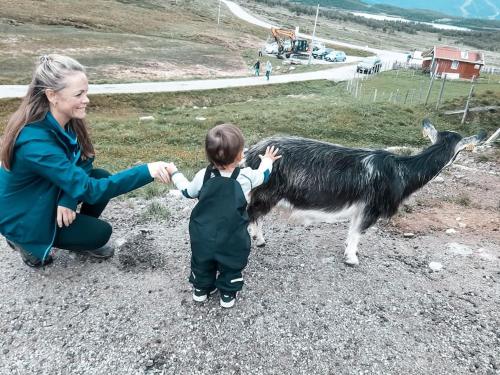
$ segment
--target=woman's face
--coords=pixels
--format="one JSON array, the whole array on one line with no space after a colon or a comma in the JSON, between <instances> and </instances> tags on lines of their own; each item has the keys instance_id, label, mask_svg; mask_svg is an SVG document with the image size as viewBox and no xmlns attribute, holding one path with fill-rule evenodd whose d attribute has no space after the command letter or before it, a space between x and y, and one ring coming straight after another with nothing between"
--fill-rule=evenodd
<instances>
[{"instance_id":1,"label":"woman's face","mask_svg":"<svg viewBox=\"0 0 500 375\"><path fill-rule=\"evenodd\" d=\"M47 92L47 96L49 99L51 112L58 122L63 126L72 119L83 119L86 115L86 107L89 102L87 95L88 91L88 81L86 75L82 72L72 72L65 79L65 88L59 91L51 93Z\"/></svg>"}]
</instances>

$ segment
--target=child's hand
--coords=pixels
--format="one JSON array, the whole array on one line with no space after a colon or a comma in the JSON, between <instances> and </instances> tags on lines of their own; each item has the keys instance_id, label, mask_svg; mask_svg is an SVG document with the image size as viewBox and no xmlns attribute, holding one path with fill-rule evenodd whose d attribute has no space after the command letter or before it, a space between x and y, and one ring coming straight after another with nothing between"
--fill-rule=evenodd
<instances>
[{"instance_id":1,"label":"child's hand","mask_svg":"<svg viewBox=\"0 0 500 375\"><path fill-rule=\"evenodd\" d=\"M278 148L275 148L275 146L268 146L264 155L259 155L259 156L261 159L266 158L268 158L272 160L273 162L282 157L282 155L277 155L279 150Z\"/></svg>"},{"instance_id":2,"label":"child's hand","mask_svg":"<svg viewBox=\"0 0 500 375\"><path fill-rule=\"evenodd\" d=\"M178 170L174 163L170 162L172 163L167 163L166 168L170 176Z\"/></svg>"}]
</instances>

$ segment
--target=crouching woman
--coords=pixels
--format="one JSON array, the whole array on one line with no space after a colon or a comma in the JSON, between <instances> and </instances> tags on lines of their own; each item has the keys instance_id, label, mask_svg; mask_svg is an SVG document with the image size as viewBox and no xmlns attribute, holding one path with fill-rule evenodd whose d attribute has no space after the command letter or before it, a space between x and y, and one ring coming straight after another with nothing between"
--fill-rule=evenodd
<instances>
[{"instance_id":1,"label":"crouching woman","mask_svg":"<svg viewBox=\"0 0 500 375\"><path fill-rule=\"evenodd\" d=\"M3 135L0 153L0 233L5 236L10 247L19 251L24 263L32 267L39 267L52 262L51 252L52 246L101 258L110 258L115 251L108 243L112 230L109 223L98 218L111 198L148 184L156 178L164 182L170 181L163 161L141 165L111 175L105 170L93 168L94 150L85 123L88 83L83 66L71 58L59 55L47 55L41 57L26 95L17 111L11 117ZM80 212L76 213L77 205L82 202Z\"/></svg>"}]
</instances>

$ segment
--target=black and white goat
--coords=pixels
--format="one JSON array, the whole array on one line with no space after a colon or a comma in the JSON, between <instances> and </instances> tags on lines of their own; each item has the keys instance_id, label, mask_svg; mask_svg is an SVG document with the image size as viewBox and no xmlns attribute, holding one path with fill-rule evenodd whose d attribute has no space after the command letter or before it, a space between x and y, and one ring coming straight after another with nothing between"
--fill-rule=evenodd
<instances>
[{"instance_id":1,"label":"black and white goat","mask_svg":"<svg viewBox=\"0 0 500 375\"><path fill-rule=\"evenodd\" d=\"M248 211L251 223L250 232L257 245L262 247L265 243L258 219L269 212L278 202L284 201L303 216L329 222L347 218L351 220L344 254L346 263L352 265L358 264L357 250L361 234L381 217L388 218L396 213L401 202L436 176L446 166L452 163L460 151L467 147L473 147L481 141L485 135L479 135L463 138L457 133L448 131L438 132L428 120L423 120L423 133L430 138L432 145L415 156L401 156L382 150L354 149L315 140L295 137L273 137L262 141L249 149L246 156L246 165L256 169L261 159L257 156L263 153L268 145L278 146L282 158L275 162L269 181L252 191Z\"/></svg>"}]
</instances>

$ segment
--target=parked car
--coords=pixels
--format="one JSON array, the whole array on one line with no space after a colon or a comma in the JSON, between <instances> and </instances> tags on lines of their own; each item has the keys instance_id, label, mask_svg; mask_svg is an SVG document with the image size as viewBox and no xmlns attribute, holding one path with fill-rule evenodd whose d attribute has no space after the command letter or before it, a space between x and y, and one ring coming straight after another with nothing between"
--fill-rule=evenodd
<instances>
[{"instance_id":1,"label":"parked car","mask_svg":"<svg viewBox=\"0 0 500 375\"><path fill-rule=\"evenodd\" d=\"M331 48L323 48L312 52L312 56L317 59L322 59L328 54L334 50Z\"/></svg>"},{"instance_id":2,"label":"parked car","mask_svg":"<svg viewBox=\"0 0 500 375\"><path fill-rule=\"evenodd\" d=\"M381 59L377 56L374 56L366 58L357 64L357 72L362 73L372 74L373 73L379 72L382 66L382 64Z\"/></svg>"},{"instance_id":3,"label":"parked car","mask_svg":"<svg viewBox=\"0 0 500 375\"><path fill-rule=\"evenodd\" d=\"M319 50L320 49L324 49L325 47L324 43L316 41L313 44L313 51Z\"/></svg>"},{"instance_id":4,"label":"parked car","mask_svg":"<svg viewBox=\"0 0 500 375\"><path fill-rule=\"evenodd\" d=\"M342 62L346 61L346 56L345 52L341 51L332 51L324 57L325 60L333 62Z\"/></svg>"}]
</instances>

